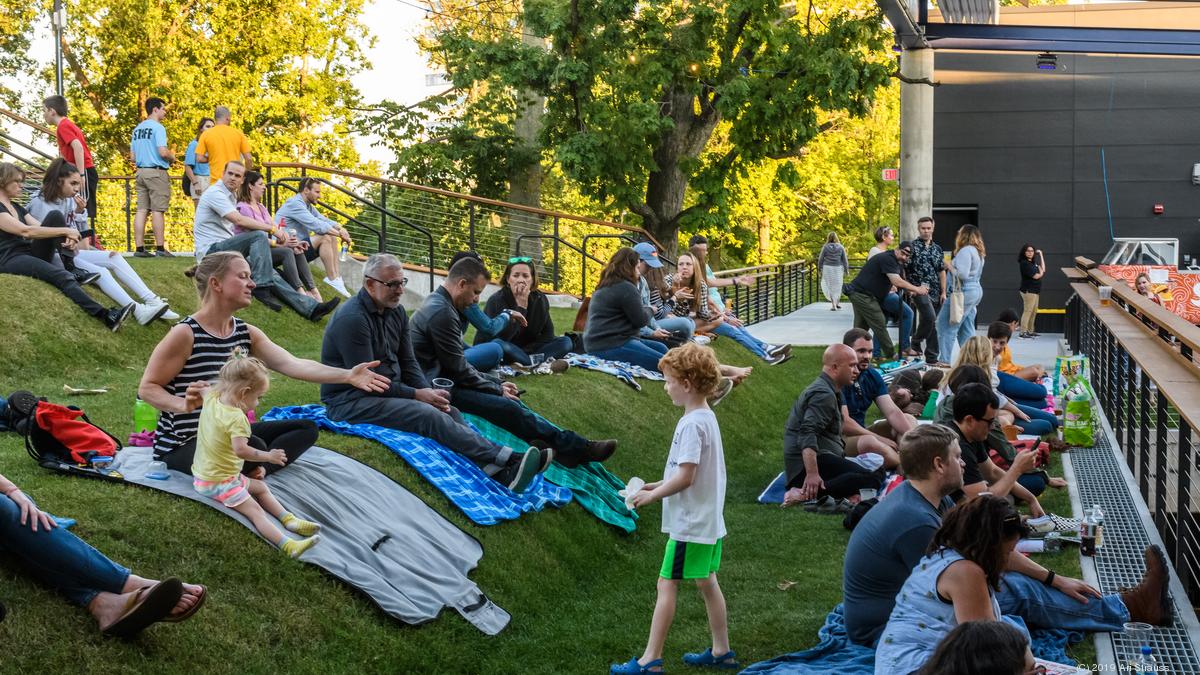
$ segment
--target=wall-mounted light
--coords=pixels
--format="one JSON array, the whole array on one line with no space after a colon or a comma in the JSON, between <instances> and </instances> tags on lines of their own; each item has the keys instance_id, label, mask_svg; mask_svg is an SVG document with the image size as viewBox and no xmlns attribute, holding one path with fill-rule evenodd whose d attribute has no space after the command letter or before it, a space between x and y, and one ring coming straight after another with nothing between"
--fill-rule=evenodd
<instances>
[{"instance_id":1,"label":"wall-mounted light","mask_svg":"<svg viewBox=\"0 0 1200 675\"><path fill-rule=\"evenodd\" d=\"M1055 70L1057 66L1057 58L1054 54L1047 52L1039 54L1036 58L1036 65L1038 69L1045 70Z\"/></svg>"}]
</instances>

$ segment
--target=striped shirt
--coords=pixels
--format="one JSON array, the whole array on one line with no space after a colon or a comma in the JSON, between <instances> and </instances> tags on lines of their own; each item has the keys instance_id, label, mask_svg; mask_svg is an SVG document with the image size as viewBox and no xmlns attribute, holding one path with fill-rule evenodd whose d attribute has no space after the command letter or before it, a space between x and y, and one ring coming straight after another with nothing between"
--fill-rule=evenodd
<instances>
[{"instance_id":1,"label":"striped shirt","mask_svg":"<svg viewBox=\"0 0 1200 675\"><path fill-rule=\"evenodd\" d=\"M180 322L192 329L193 339L192 350L184 366L171 382L165 386L166 392L183 400L189 384L202 381L213 382L235 348L240 347L250 353L251 341L248 324L235 317L233 330L228 337L216 337L206 332L193 317L189 316ZM196 436L201 412L199 408L189 413L162 412L157 426L154 450L156 456L164 455L169 453Z\"/></svg>"},{"instance_id":2,"label":"striped shirt","mask_svg":"<svg viewBox=\"0 0 1200 675\"><path fill-rule=\"evenodd\" d=\"M694 300L675 300L672 309L675 315L682 317L689 317L693 316L702 320L706 320L710 318L710 308L708 300L709 296L709 289L707 283L701 282L700 286L701 288L700 296L703 300L694 308ZM674 275L666 275L665 282L672 291L676 290L674 284Z\"/></svg>"}]
</instances>

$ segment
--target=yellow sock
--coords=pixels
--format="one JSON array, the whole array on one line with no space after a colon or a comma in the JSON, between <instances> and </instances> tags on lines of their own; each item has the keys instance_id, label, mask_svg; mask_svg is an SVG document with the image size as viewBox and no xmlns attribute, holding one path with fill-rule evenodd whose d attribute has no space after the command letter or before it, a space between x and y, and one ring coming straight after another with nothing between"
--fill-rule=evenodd
<instances>
[{"instance_id":1,"label":"yellow sock","mask_svg":"<svg viewBox=\"0 0 1200 675\"><path fill-rule=\"evenodd\" d=\"M320 535L314 535L314 536L298 540L285 537L280 547L283 552L292 558L297 558L304 552L320 541Z\"/></svg>"},{"instance_id":2,"label":"yellow sock","mask_svg":"<svg viewBox=\"0 0 1200 675\"><path fill-rule=\"evenodd\" d=\"M306 536L313 535L319 531L321 526L319 524L301 519L289 512L284 514L280 519L281 524L287 529L292 532Z\"/></svg>"}]
</instances>

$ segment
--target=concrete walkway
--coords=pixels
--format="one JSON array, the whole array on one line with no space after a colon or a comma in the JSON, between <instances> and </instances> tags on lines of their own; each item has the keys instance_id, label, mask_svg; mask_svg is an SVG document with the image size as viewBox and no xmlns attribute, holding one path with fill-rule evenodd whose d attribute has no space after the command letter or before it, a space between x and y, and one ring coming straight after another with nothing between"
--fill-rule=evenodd
<instances>
[{"instance_id":1,"label":"concrete walkway","mask_svg":"<svg viewBox=\"0 0 1200 675\"><path fill-rule=\"evenodd\" d=\"M831 311L829 303L820 302L808 305L789 315L774 318L747 327L748 331L757 338L771 344L789 344L797 346L815 346L824 347L841 341L843 334L853 326L853 312L848 302L843 303L841 311ZM1058 352L1058 343L1063 334L1042 334L1039 338L1022 339L1014 337L1010 342L1014 362L1022 365L1041 364L1048 367L1053 366ZM893 342L898 341L898 328L891 328ZM985 331L986 327L980 326L979 331Z\"/></svg>"}]
</instances>

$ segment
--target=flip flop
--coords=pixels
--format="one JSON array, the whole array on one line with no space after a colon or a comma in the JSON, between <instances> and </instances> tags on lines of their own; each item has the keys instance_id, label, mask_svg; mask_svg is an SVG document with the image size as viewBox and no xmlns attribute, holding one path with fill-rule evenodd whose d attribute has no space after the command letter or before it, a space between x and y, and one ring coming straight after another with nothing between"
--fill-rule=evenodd
<instances>
[{"instance_id":1,"label":"flip flop","mask_svg":"<svg viewBox=\"0 0 1200 675\"><path fill-rule=\"evenodd\" d=\"M127 602L125 610L119 618L107 626L101 628L101 633L107 636L126 638L134 636L152 624L163 619L175 606L183 593L182 581L173 577L162 581L151 587L145 587L135 592Z\"/></svg>"},{"instance_id":2,"label":"flip flop","mask_svg":"<svg viewBox=\"0 0 1200 675\"><path fill-rule=\"evenodd\" d=\"M169 614L161 619L164 622L169 622L174 623L183 621L189 618L196 613L205 602L207 594L207 588L203 585L198 585L200 589L199 593L196 597L195 603L188 609L178 614ZM186 594L186 588L183 593Z\"/></svg>"}]
</instances>

